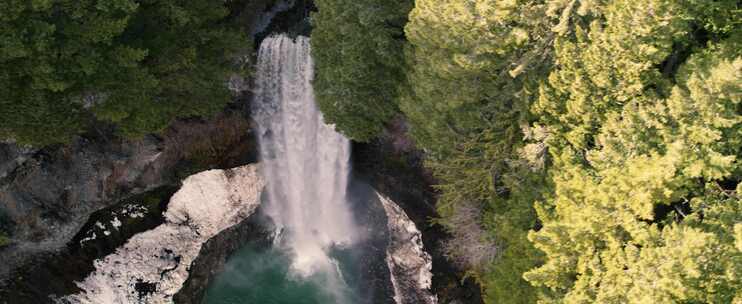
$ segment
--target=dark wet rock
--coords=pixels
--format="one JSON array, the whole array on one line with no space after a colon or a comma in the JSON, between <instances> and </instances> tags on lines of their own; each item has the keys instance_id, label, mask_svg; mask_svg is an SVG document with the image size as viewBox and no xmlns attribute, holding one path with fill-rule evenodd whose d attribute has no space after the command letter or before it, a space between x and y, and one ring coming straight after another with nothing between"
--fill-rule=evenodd
<instances>
[{"instance_id":1,"label":"dark wet rock","mask_svg":"<svg viewBox=\"0 0 742 304\"><path fill-rule=\"evenodd\" d=\"M310 36L312 30L309 17L311 12L317 10L313 0L277 0L270 10L265 16L270 16L270 22L264 22L264 28L261 32L255 33L256 48L263 39L275 33L286 33L291 37L295 37L299 35L306 36Z\"/></svg>"},{"instance_id":2,"label":"dark wet rock","mask_svg":"<svg viewBox=\"0 0 742 304\"><path fill-rule=\"evenodd\" d=\"M255 214L238 224L223 231L205 243L201 249L198 256L193 262L189 271L189 276L181 289L173 298L175 304L197 304L202 302L207 288L217 275L223 271L226 261L243 246L250 245L258 247L267 247L271 245L271 238L273 229L269 226L269 222L258 208Z\"/></svg>"},{"instance_id":3,"label":"dark wet rock","mask_svg":"<svg viewBox=\"0 0 742 304\"><path fill-rule=\"evenodd\" d=\"M349 184L348 195L355 220L363 236L361 242L356 245L363 249L354 251L357 256L352 260L363 261L354 272L359 274L359 281L362 288L359 292L359 298L367 300L363 304L394 304L394 290L391 280L391 275L386 261L388 248L390 241L390 234L388 228L387 215L374 189L363 181L352 179Z\"/></svg>"},{"instance_id":4,"label":"dark wet rock","mask_svg":"<svg viewBox=\"0 0 742 304\"><path fill-rule=\"evenodd\" d=\"M413 142L407 135L407 127L403 120L399 119L392 122L385 135L380 139L367 143L353 143L353 167L358 179L365 180L379 192L390 198L401 207L422 233L423 245L426 251L432 256L433 262L432 290L441 304L456 303L478 304L483 303L480 288L471 278L465 278L464 271L455 268L444 256L442 241L449 237L444 228L431 220L437 217L435 206L438 193L431 187L435 182L431 174L423 168L423 153L415 148Z\"/></svg>"},{"instance_id":5,"label":"dark wet rock","mask_svg":"<svg viewBox=\"0 0 742 304\"><path fill-rule=\"evenodd\" d=\"M392 282L394 289L396 304L438 304L437 297L431 292L432 272L432 258L425 250L422 243L422 235L415 225L398 205L379 193L380 201L384 208L388 219L388 226L390 238L386 259L392 278Z\"/></svg>"},{"instance_id":6,"label":"dark wet rock","mask_svg":"<svg viewBox=\"0 0 742 304\"><path fill-rule=\"evenodd\" d=\"M0 289L0 303L7 304L32 304L51 303L51 297L79 292L78 288L74 282L81 281L94 270L93 261L112 253L134 235L152 229L165 221L161 214L166 210L167 202L178 187L164 186L121 201L110 207L95 212L66 246L55 252L46 254L31 263L26 264L17 271L17 275L10 279L6 288Z\"/></svg>"},{"instance_id":7,"label":"dark wet rock","mask_svg":"<svg viewBox=\"0 0 742 304\"><path fill-rule=\"evenodd\" d=\"M0 142L0 179L5 178L9 173L14 171L17 167L23 164L36 150L32 148L28 147L20 147L9 142Z\"/></svg>"},{"instance_id":8,"label":"dark wet rock","mask_svg":"<svg viewBox=\"0 0 742 304\"><path fill-rule=\"evenodd\" d=\"M124 197L150 190L160 186L177 184L183 177L203 169L233 167L255 160L255 147L246 114L242 111L229 109L214 119L191 119L175 121L161 136L149 136L136 140L124 140L105 130L98 130L77 138L70 145L47 147L24 155L25 160L19 162L17 157L3 163L2 168L11 168L0 181L0 213L4 215L4 226L9 227L10 245L0 249L0 257L4 262L0 268L0 281L7 278L17 267L42 254L56 251L64 246L82 227L90 214L113 204ZM16 150L12 144L0 144L0 150Z\"/></svg>"},{"instance_id":9,"label":"dark wet rock","mask_svg":"<svg viewBox=\"0 0 742 304\"><path fill-rule=\"evenodd\" d=\"M138 294L138 296L140 300L145 299L148 295L152 294L157 291L157 283L155 282L150 282L139 279L138 279L136 283L135 284L135 288Z\"/></svg>"}]
</instances>

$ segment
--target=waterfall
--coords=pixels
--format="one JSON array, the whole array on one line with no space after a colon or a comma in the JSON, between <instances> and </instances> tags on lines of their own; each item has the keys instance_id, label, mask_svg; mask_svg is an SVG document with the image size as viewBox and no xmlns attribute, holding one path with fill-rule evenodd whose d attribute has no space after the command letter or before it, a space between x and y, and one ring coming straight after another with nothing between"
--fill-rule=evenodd
<instances>
[{"instance_id":1,"label":"waterfall","mask_svg":"<svg viewBox=\"0 0 742 304\"><path fill-rule=\"evenodd\" d=\"M321 113L315 103L312 85L313 69L309 38L300 36L294 39L282 35L265 38L260 47L258 57L256 97L253 110L259 133L260 155L266 182L267 205L266 212L283 232L282 241L294 253L293 270L302 275L309 275L318 270L335 269L327 253L332 246L351 244L357 236L355 227L346 198L349 171L350 141L334 130L334 126L325 124Z\"/></svg>"}]
</instances>

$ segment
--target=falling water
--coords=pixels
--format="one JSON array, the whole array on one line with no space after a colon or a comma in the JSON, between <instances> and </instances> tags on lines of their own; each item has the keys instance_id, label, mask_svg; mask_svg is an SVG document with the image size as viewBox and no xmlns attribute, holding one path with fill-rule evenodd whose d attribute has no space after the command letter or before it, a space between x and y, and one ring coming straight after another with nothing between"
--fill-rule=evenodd
<instances>
[{"instance_id":1,"label":"falling water","mask_svg":"<svg viewBox=\"0 0 742 304\"><path fill-rule=\"evenodd\" d=\"M350 148L349 141L331 126L324 123L315 103L312 86L313 66L308 38L299 36L295 40L285 36L274 36L264 39L259 50L256 101L254 114L259 130L260 154L267 183L267 212L278 226L284 230L283 241L293 253L293 268L299 275L308 276L319 270L330 271L335 268L334 263L327 253L332 246L347 245L353 242L356 236L354 224L346 200Z\"/></svg>"}]
</instances>

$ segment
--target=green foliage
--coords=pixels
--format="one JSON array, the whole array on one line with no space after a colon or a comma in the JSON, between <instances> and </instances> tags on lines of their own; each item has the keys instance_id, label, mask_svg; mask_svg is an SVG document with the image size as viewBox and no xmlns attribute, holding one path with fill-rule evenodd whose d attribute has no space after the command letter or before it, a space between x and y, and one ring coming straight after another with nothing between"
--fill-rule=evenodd
<instances>
[{"instance_id":1,"label":"green foliage","mask_svg":"<svg viewBox=\"0 0 742 304\"><path fill-rule=\"evenodd\" d=\"M318 67L315 85L321 109L328 121L337 123L337 128L356 139L367 139L378 134L384 124L396 111L395 101L410 123L413 135L419 146L430 152L427 164L435 172L442 195L438 203L441 220L457 238L448 245L450 255L470 268L486 285L485 290L492 301L532 301L535 293L520 274L540 262L541 254L527 241L527 232L536 225L535 212L531 205L540 192L531 190L544 183L544 150L534 145L525 147L521 127L533 120L529 113L538 85L550 66L551 28L560 18L558 4L548 8L535 1L512 3L485 1L416 1L403 34L398 31L406 21L405 15L411 7L402 2L382 1L363 2L318 0L319 13L313 16L313 54ZM501 244L498 262L492 265L489 258L494 255L492 244ZM520 154L530 154L533 164L520 160ZM482 210L471 210L471 206L485 206L486 216L481 216ZM407 70L401 69L403 49ZM480 236L481 227L489 228Z\"/></svg>"},{"instance_id":2,"label":"green foliage","mask_svg":"<svg viewBox=\"0 0 742 304\"><path fill-rule=\"evenodd\" d=\"M0 136L13 138L22 143L41 145L66 141L84 129L92 117L116 123L125 135L136 136L160 130L176 117L212 114L222 108L229 100L225 83L232 68L230 61L238 49L241 40L236 27L225 20L229 12L223 3L208 1L153 0L80 1L5 1L0 9L0 83Z\"/></svg>"},{"instance_id":3,"label":"green foliage","mask_svg":"<svg viewBox=\"0 0 742 304\"><path fill-rule=\"evenodd\" d=\"M533 285L548 287L553 294L541 298L546 302L589 303L667 303L685 302L726 303L740 300L742 254L735 247L734 225L742 220L742 201L737 193L723 186L728 183L738 183L742 176L738 159L742 142L742 118L740 111L742 64L739 32L728 31L735 18L708 23L701 3L657 0L648 2L616 1L594 7L604 15L586 26L574 24L574 34L556 40L555 47L557 67L543 86L534 110L549 135L546 142L554 163L549 170L555 192L536 206L544 227L528 236L546 255L545 264L524 274ZM706 26L705 34L711 41L707 43L698 40L697 28ZM680 49L692 54L681 66ZM671 209L672 216L658 210Z\"/></svg>"},{"instance_id":4,"label":"green foliage","mask_svg":"<svg viewBox=\"0 0 742 304\"><path fill-rule=\"evenodd\" d=\"M742 223L742 169L738 159L742 154L742 103L740 10L738 1L672 0L581 0L516 1L458 0L444 1L416 0L406 27L406 81L398 87L399 108L410 123L412 136L427 153L427 164L438 178L440 220L456 238L470 238L452 242L450 255L465 262L481 283L487 303L675 303L727 303L741 300ZM369 126L341 106L327 102L322 110L364 129ZM342 73L319 75L337 83L332 92L355 89L340 81ZM491 249L494 241L497 258L483 262L482 248ZM320 51L340 57L342 48ZM486 227L488 235L478 236L478 227ZM483 206L479 212L471 212L471 206Z\"/></svg>"},{"instance_id":5,"label":"green foliage","mask_svg":"<svg viewBox=\"0 0 742 304\"><path fill-rule=\"evenodd\" d=\"M499 245L497 249L498 257L483 269L479 276L483 291L485 303L535 303L538 291L522 278L523 273L539 265L543 259L543 254L535 248L528 238L528 231L537 225L536 215L532 205L533 200L538 194L534 189L541 187L539 177L531 175L535 180L514 185L512 191L516 193L529 194L533 197L522 196L509 199L501 199L494 203L487 212L485 224L489 231L496 236Z\"/></svg>"},{"instance_id":6,"label":"green foliage","mask_svg":"<svg viewBox=\"0 0 742 304\"><path fill-rule=\"evenodd\" d=\"M556 34L550 30L559 20L558 7L550 8L534 1L504 2L482 1L434 1L418 0L406 28L411 47L408 53L408 63L411 67L408 77L409 87L399 105L412 125L412 133L419 145L429 151L428 163L438 179L441 192L438 207L442 222L456 235L466 235L458 229L468 227L457 213L460 207L473 201L483 204L484 220L475 224L486 227L489 235L482 238L482 243L494 242L496 248L486 247L497 252L497 258L468 265L482 284L486 301L496 303L532 303L537 291L521 278L523 272L539 264L543 256L527 241L527 232L536 225L536 215L531 203L540 196L539 190L544 184L544 151L536 146L525 146L522 127L534 119L529 112L539 83L550 67L551 42ZM459 250L453 255L465 260L476 252ZM522 160L522 155L529 154L531 162Z\"/></svg>"},{"instance_id":7,"label":"green foliage","mask_svg":"<svg viewBox=\"0 0 742 304\"><path fill-rule=\"evenodd\" d=\"M403 29L408 13L412 7L412 1L375 0L369 1L337 0L316 0L319 12L312 14L312 53L316 67L316 74L314 85L319 105L327 122L336 124L339 131L356 140L364 141L372 138L381 132L386 124L398 111L397 101L398 87L404 82L404 70L403 49L405 43Z\"/></svg>"},{"instance_id":8,"label":"green foliage","mask_svg":"<svg viewBox=\"0 0 742 304\"><path fill-rule=\"evenodd\" d=\"M0 247L2 247L8 244L9 244L10 240L4 233L0 232Z\"/></svg>"}]
</instances>

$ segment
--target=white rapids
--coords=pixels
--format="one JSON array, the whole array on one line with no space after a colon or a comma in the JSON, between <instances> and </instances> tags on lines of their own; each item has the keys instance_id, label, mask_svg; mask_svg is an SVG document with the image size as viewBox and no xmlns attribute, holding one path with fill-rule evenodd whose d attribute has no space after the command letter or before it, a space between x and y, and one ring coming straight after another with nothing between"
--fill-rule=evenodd
<instances>
[{"instance_id":1,"label":"white rapids","mask_svg":"<svg viewBox=\"0 0 742 304\"><path fill-rule=\"evenodd\" d=\"M281 35L266 38L261 44L258 59L256 96L253 115L258 125L261 161L263 165L267 197L266 212L283 232L282 241L295 254L292 267L297 274L304 276L310 275L316 271L334 268L333 262L326 252L333 246L351 245L357 237L357 232L346 197L349 173L350 142L347 138L335 131L334 126L325 124L315 102L312 85L313 63L310 53L310 38L300 36L294 39Z\"/></svg>"}]
</instances>

